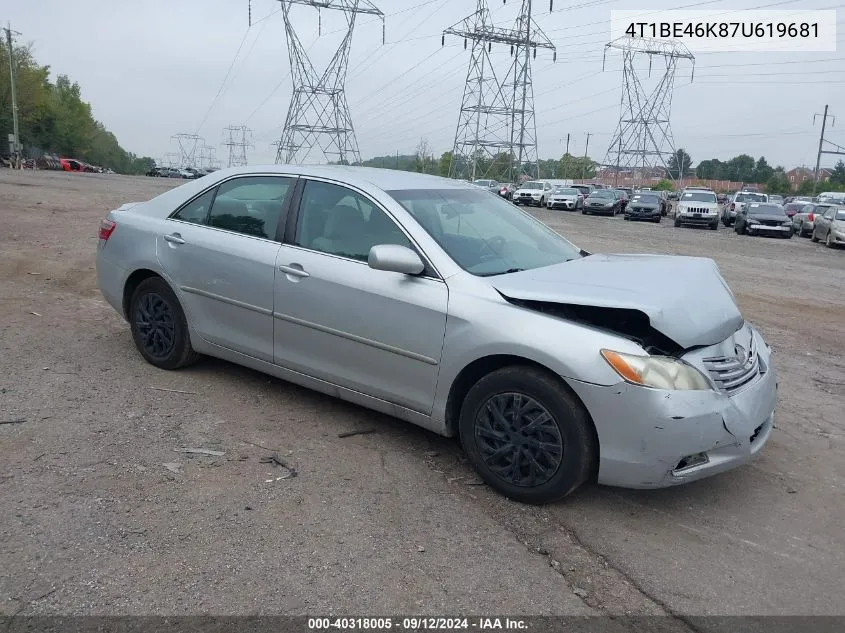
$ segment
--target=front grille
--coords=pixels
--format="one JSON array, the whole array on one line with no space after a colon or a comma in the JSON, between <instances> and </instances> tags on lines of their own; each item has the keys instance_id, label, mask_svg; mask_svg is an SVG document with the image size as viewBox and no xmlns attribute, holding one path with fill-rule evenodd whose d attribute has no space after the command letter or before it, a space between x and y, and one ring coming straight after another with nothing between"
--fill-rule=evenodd
<instances>
[{"instance_id":1,"label":"front grille","mask_svg":"<svg viewBox=\"0 0 845 633\"><path fill-rule=\"evenodd\" d=\"M765 226L776 227L781 225L782 221L772 220L764 220L760 222Z\"/></svg>"},{"instance_id":2,"label":"front grille","mask_svg":"<svg viewBox=\"0 0 845 633\"><path fill-rule=\"evenodd\" d=\"M692 213L701 214L710 212L708 208L687 207L685 212Z\"/></svg>"},{"instance_id":3,"label":"front grille","mask_svg":"<svg viewBox=\"0 0 845 633\"><path fill-rule=\"evenodd\" d=\"M721 391L728 394L734 394L750 383L764 371L761 364L753 339L750 344L751 349L747 353L747 357L744 361L736 356L730 357L716 357L703 359L703 363L711 377Z\"/></svg>"}]
</instances>

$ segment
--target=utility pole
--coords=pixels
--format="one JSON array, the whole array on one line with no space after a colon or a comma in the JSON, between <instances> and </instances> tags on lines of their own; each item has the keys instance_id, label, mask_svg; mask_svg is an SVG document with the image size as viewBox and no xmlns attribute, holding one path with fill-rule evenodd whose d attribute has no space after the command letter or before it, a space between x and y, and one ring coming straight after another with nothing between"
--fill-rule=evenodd
<instances>
[{"instance_id":1,"label":"utility pole","mask_svg":"<svg viewBox=\"0 0 845 633\"><path fill-rule=\"evenodd\" d=\"M826 121L829 116L832 120L832 126L835 125L835 117L828 114L828 106L826 104L823 115L814 114L814 124L817 116L823 116L819 146L815 168L814 177L814 182L818 184L820 177L820 162L822 154L841 155L845 155L845 147L839 145L825 139L824 137L826 126ZM825 142L836 149L830 150L824 149Z\"/></svg>"},{"instance_id":2,"label":"utility pole","mask_svg":"<svg viewBox=\"0 0 845 633\"><path fill-rule=\"evenodd\" d=\"M10 143L11 152L13 157L13 168L21 168L20 152L21 146L20 142L18 113L16 89L16 81L14 63L14 56L12 34L20 35L20 32L12 31L10 21L5 29L9 58L10 82L12 106L13 130L13 138Z\"/></svg>"},{"instance_id":3,"label":"utility pole","mask_svg":"<svg viewBox=\"0 0 845 633\"><path fill-rule=\"evenodd\" d=\"M582 166L582 180L586 178L586 173L588 154L588 150L591 133L586 133L586 140L584 158L584 162Z\"/></svg>"},{"instance_id":4,"label":"utility pole","mask_svg":"<svg viewBox=\"0 0 845 633\"><path fill-rule=\"evenodd\" d=\"M570 139L570 135L568 132L566 140L566 154L569 154Z\"/></svg>"}]
</instances>

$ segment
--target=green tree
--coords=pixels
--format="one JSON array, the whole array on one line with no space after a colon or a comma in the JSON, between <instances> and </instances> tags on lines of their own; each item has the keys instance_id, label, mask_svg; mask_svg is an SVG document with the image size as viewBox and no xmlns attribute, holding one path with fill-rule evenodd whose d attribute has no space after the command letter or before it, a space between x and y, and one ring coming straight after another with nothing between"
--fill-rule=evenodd
<instances>
[{"instance_id":1,"label":"green tree","mask_svg":"<svg viewBox=\"0 0 845 633\"><path fill-rule=\"evenodd\" d=\"M753 182L760 183L768 183L774 174L774 170L767 162L765 158L761 156L757 161L754 170L752 178Z\"/></svg>"},{"instance_id":2,"label":"green tree","mask_svg":"<svg viewBox=\"0 0 845 633\"><path fill-rule=\"evenodd\" d=\"M766 182L766 192L773 194L785 195L791 192L791 185L783 169L781 168L776 170L772 170L772 174Z\"/></svg>"},{"instance_id":3,"label":"green tree","mask_svg":"<svg viewBox=\"0 0 845 633\"><path fill-rule=\"evenodd\" d=\"M93 164L111 168L122 173L144 173L154 161L148 157L139 158L121 148L115 136L106 129L104 125L93 118L90 105L83 101L80 86L62 74L57 77L55 83L51 83L49 67L38 65L29 48L19 46L14 49L14 60L20 129L20 140L28 157L36 158L46 152L79 159ZM8 48L0 46L0 130L12 130Z\"/></svg>"},{"instance_id":4,"label":"green tree","mask_svg":"<svg viewBox=\"0 0 845 633\"><path fill-rule=\"evenodd\" d=\"M450 169L453 158L453 153L450 151L445 151L441 156L438 162L438 174L443 177L449 177L450 173Z\"/></svg>"},{"instance_id":5,"label":"green tree","mask_svg":"<svg viewBox=\"0 0 845 633\"><path fill-rule=\"evenodd\" d=\"M692 162L690 155L683 149L679 148L669 159L667 167L670 178L677 180L684 178L690 173L691 162Z\"/></svg>"},{"instance_id":6,"label":"green tree","mask_svg":"<svg viewBox=\"0 0 845 633\"><path fill-rule=\"evenodd\" d=\"M740 154L723 164L720 174L720 179L730 180L738 182L753 182L754 170L756 166L756 162L750 155L744 154Z\"/></svg>"},{"instance_id":7,"label":"green tree","mask_svg":"<svg viewBox=\"0 0 845 633\"><path fill-rule=\"evenodd\" d=\"M845 185L845 163L843 160L839 160L832 171L829 182L834 185Z\"/></svg>"},{"instance_id":8,"label":"green tree","mask_svg":"<svg viewBox=\"0 0 845 633\"><path fill-rule=\"evenodd\" d=\"M811 178L800 183L798 190L799 195L810 196L815 195L816 191L815 183Z\"/></svg>"},{"instance_id":9,"label":"green tree","mask_svg":"<svg viewBox=\"0 0 845 633\"><path fill-rule=\"evenodd\" d=\"M658 191L671 191L675 189L675 186L671 180L667 179L662 179L651 189Z\"/></svg>"},{"instance_id":10,"label":"green tree","mask_svg":"<svg viewBox=\"0 0 845 633\"><path fill-rule=\"evenodd\" d=\"M696 177L703 180L718 179L720 178L720 170L723 164L717 159L708 159L700 162L695 170Z\"/></svg>"}]
</instances>

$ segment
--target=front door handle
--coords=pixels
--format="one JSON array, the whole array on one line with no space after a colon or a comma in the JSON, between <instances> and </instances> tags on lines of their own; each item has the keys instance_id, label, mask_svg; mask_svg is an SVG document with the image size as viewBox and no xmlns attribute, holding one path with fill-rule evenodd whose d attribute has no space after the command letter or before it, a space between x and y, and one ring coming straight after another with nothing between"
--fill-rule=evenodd
<instances>
[{"instance_id":1,"label":"front door handle","mask_svg":"<svg viewBox=\"0 0 845 633\"><path fill-rule=\"evenodd\" d=\"M178 232L173 234L169 234L164 236L164 240L168 242L181 245L186 243L184 239L183 240Z\"/></svg>"},{"instance_id":2,"label":"front door handle","mask_svg":"<svg viewBox=\"0 0 845 633\"><path fill-rule=\"evenodd\" d=\"M302 278L306 278L310 276L307 272L303 270L301 266L297 264L293 264L291 265L280 265L279 270L289 275Z\"/></svg>"}]
</instances>

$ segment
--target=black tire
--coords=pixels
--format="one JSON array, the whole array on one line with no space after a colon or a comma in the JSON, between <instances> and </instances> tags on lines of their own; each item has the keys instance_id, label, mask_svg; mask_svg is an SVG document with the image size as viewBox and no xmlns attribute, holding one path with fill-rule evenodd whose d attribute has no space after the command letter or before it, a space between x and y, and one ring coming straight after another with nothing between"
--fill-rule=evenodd
<instances>
[{"instance_id":1,"label":"black tire","mask_svg":"<svg viewBox=\"0 0 845 633\"><path fill-rule=\"evenodd\" d=\"M128 318L134 342L142 356L151 364L162 369L173 370L195 363L201 357L192 349L186 318L176 295L167 283L161 277L151 277L142 281L135 290L130 300ZM156 330L155 334L143 332L150 326L143 325L143 321L152 319L155 324L150 329ZM150 315L150 311L155 311L156 315Z\"/></svg>"},{"instance_id":2,"label":"black tire","mask_svg":"<svg viewBox=\"0 0 845 633\"><path fill-rule=\"evenodd\" d=\"M631 218L629 216L625 215L624 218L625 221L629 221Z\"/></svg>"},{"instance_id":3,"label":"black tire","mask_svg":"<svg viewBox=\"0 0 845 633\"><path fill-rule=\"evenodd\" d=\"M657 216L653 221L656 223L660 223L662 218L660 217L662 216Z\"/></svg>"},{"instance_id":4,"label":"black tire","mask_svg":"<svg viewBox=\"0 0 845 633\"><path fill-rule=\"evenodd\" d=\"M676 216L674 220L674 226L677 228L681 227L681 224L680 219Z\"/></svg>"},{"instance_id":5,"label":"black tire","mask_svg":"<svg viewBox=\"0 0 845 633\"><path fill-rule=\"evenodd\" d=\"M717 230L718 228L718 221L715 223L713 223L709 225L709 229L712 230Z\"/></svg>"},{"instance_id":6,"label":"black tire","mask_svg":"<svg viewBox=\"0 0 845 633\"><path fill-rule=\"evenodd\" d=\"M541 208L545 206L545 198L543 197L541 197L539 204L539 205Z\"/></svg>"},{"instance_id":7,"label":"black tire","mask_svg":"<svg viewBox=\"0 0 845 633\"><path fill-rule=\"evenodd\" d=\"M811 234L811 241L815 243L816 243L819 241L815 234L815 230L814 228Z\"/></svg>"},{"instance_id":8,"label":"black tire","mask_svg":"<svg viewBox=\"0 0 845 633\"><path fill-rule=\"evenodd\" d=\"M589 214L589 213L586 209L582 207L581 213L585 215Z\"/></svg>"},{"instance_id":9,"label":"black tire","mask_svg":"<svg viewBox=\"0 0 845 633\"><path fill-rule=\"evenodd\" d=\"M560 380L547 372L526 366L511 366L497 370L480 379L468 392L462 404L459 423L460 438L465 452L482 479L501 494L518 501L533 504L549 503L563 498L571 493L591 477L597 466L598 446L594 428L585 408ZM534 463L542 462L552 474L530 470L528 474L521 467L519 475L538 475L536 484L516 482L496 473L488 464L503 447L514 446L512 440L514 436L518 442L535 440L549 446L558 445L551 452L559 452L559 456L534 454ZM525 428L524 424L506 430L497 419L496 428L487 425L491 420L485 413L488 404L494 397L507 401L518 395L522 397L524 406L532 406L536 414L530 423L535 423L545 411L550 419L535 435L527 436L518 429ZM482 432L486 425L488 432L486 439ZM518 450L519 459L523 459L523 451ZM505 423L514 421L501 417Z\"/></svg>"}]
</instances>

